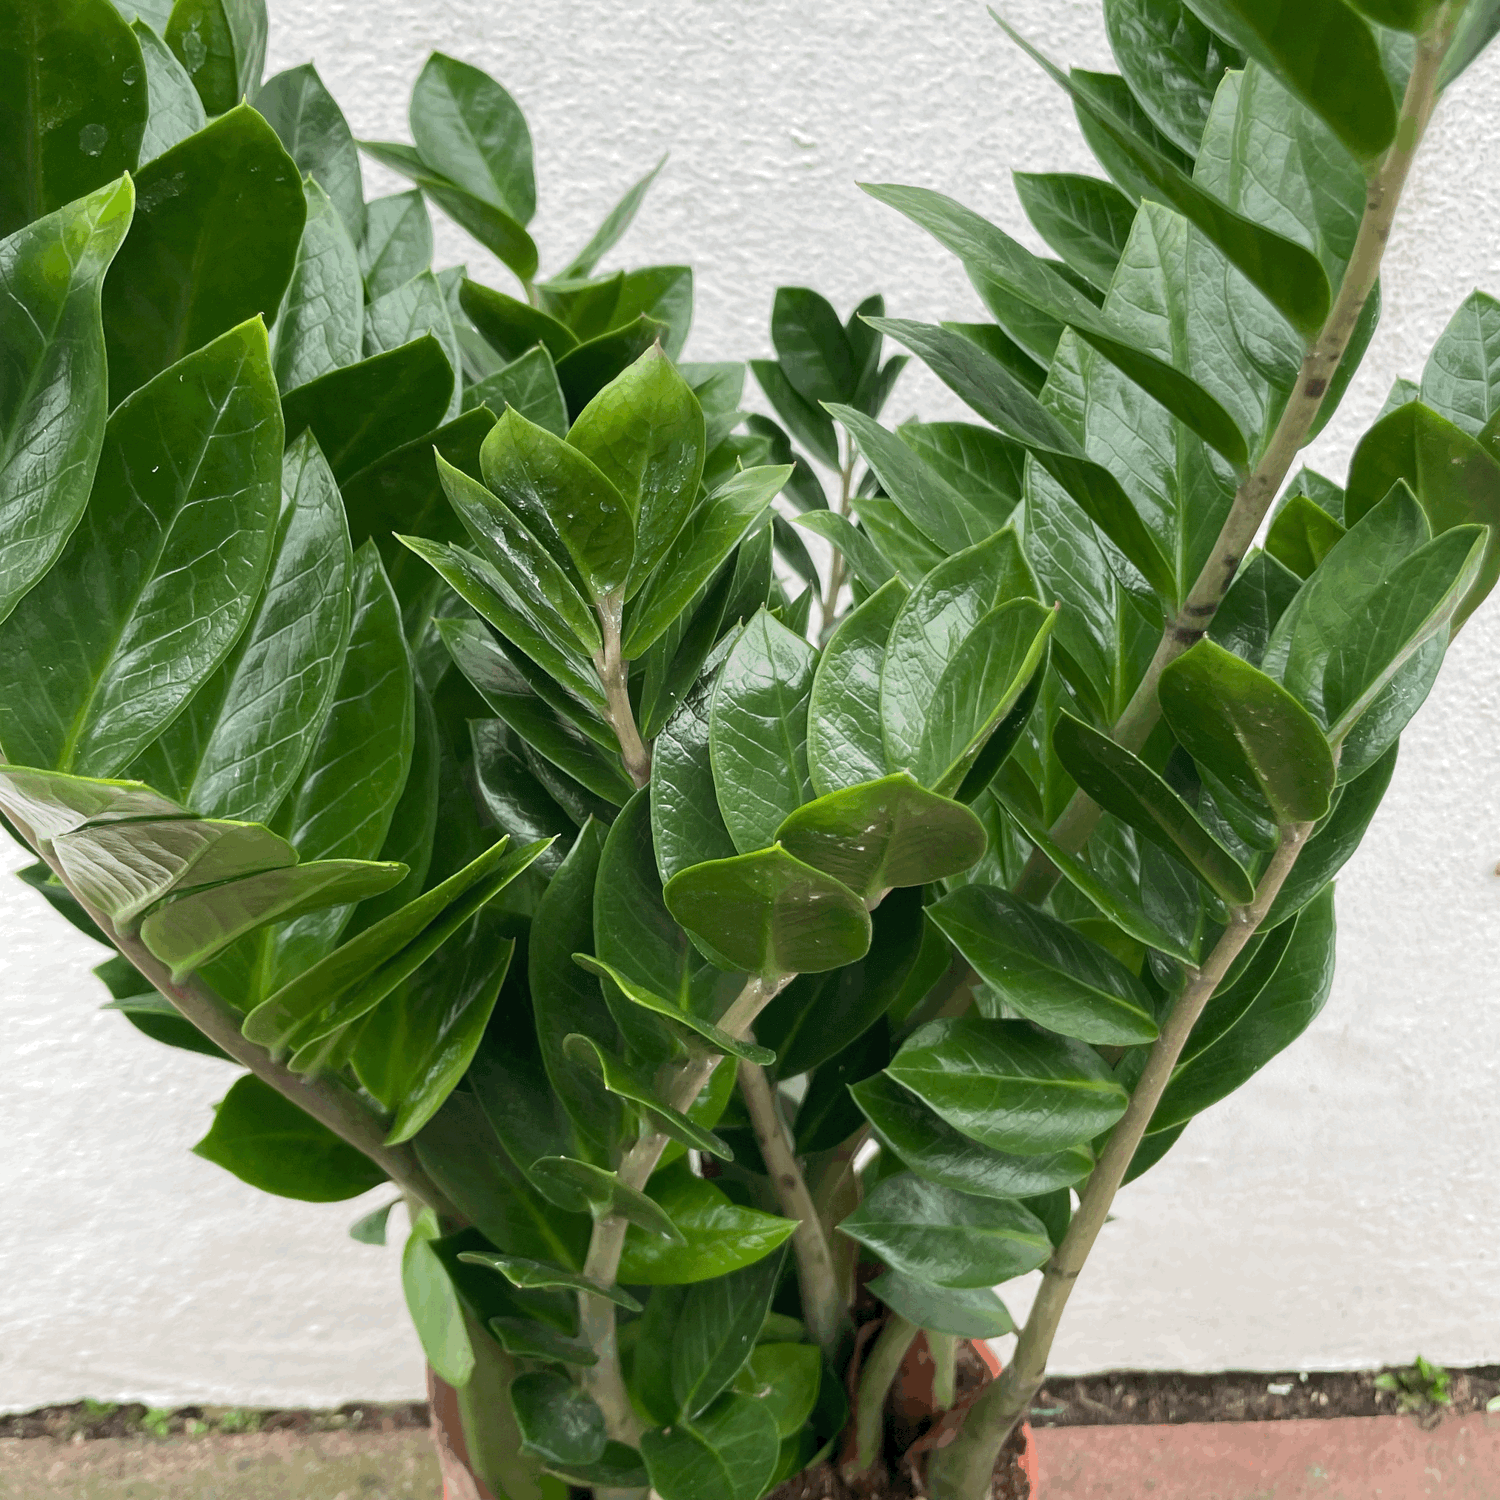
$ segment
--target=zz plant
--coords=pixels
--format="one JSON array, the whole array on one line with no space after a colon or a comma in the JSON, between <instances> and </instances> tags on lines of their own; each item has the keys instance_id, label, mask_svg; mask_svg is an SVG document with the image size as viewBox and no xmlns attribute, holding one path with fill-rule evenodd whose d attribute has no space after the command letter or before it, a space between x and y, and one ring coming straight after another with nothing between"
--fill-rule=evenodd
<instances>
[{"instance_id":1,"label":"zz plant","mask_svg":"<svg viewBox=\"0 0 1500 1500\"><path fill-rule=\"evenodd\" d=\"M358 143L310 66L261 82L266 17L257 0L179 0L120 11L105 0L0 0L0 807L40 894L112 953L97 969L125 1017L155 1039L243 1065L197 1152L271 1193L334 1202L391 1182L412 1219L401 1274L428 1363L455 1392L472 1481L513 1500L654 1492L663 1500L751 1500L830 1456L856 1490L907 1467L938 1500L984 1500L1002 1446L1039 1387L1057 1321L1118 1190L1307 1028L1332 983L1335 875L1364 835L1450 639L1500 573L1500 305L1476 292L1357 448L1345 486L1292 465L1334 411L1377 321L1380 257L1434 103L1500 26L1496 0L1104 0L1118 75L1055 69L1105 176L1018 175L1020 198L1054 261L930 189L869 188L961 257L991 320L926 326L783 288L756 378L780 420L744 416L740 364L678 365L693 301L686 267L599 272L651 183L643 177L557 275L539 277L530 137L515 101L482 72L435 54L411 95L412 144ZM1013 1330L994 1285L1043 1267L1042 1287L1004 1375L959 1399L955 1344ZM887 335L923 359L982 421L879 423L904 355L882 358ZM432 203L515 273L511 293L430 268ZM936 1366L931 1415L914 1434L888 1420L887 1392L920 1337ZM359 149L409 178L412 190L365 202ZM833 552L821 573L777 497ZM352 1231L383 1243L388 1206Z\"/></svg>"}]
</instances>

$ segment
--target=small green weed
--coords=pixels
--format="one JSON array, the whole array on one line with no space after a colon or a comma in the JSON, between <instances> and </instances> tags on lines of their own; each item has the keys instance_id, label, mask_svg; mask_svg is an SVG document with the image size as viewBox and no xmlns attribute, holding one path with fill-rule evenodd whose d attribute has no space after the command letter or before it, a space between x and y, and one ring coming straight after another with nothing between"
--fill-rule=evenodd
<instances>
[{"instance_id":1,"label":"small green weed","mask_svg":"<svg viewBox=\"0 0 1500 1500\"><path fill-rule=\"evenodd\" d=\"M149 1408L140 1419L141 1428L153 1436L164 1439L170 1436L173 1413L171 1409L161 1408Z\"/></svg>"},{"instance_id":2,"label":"small green weed","mask_svg":"<svg viewBox=\"0 0 1500 1500\"><path fill-rule=\"evenodd\" d=\"M1397 1395L1399 1410L1403 1413L1423 1414L1435 1408L1452 1406L1448 1372L1441 1366L1428 1361L1418 1354L1412 1367L1382 1373L1373 1380L1376 1389Z\"/></svg>"},{"instance_id":3,"label":"small green weed","mask_svg":"<svg viewBox=\"0 0 1500 1500\"><path fill-rule=\"evenodd\" d=\"M245 1434L259 1432L262 1422L261 1415L257 1412L232 1407L220 1416L216 1425L219 1432L225 1434Z\"/></svg>"}]
</instances>

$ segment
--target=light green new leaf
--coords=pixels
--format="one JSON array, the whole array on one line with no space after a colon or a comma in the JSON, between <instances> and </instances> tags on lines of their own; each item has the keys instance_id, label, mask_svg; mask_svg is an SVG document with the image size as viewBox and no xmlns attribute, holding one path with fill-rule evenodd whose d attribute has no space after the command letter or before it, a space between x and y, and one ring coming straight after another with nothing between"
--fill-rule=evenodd
<instances>
[{"instance_id":1,"label":"light green new leaf","mask_svg":"<svg viewBox=\"0 0 1500 1500\"><path fill-rule=\"evenodd\" d=\"M624 1284L653 1286L695 1283L726 1275L761 1260L782 1245L796 1228L796 1222L735 1204L716 1184L694 1176L682 1160L654 1175L648 1190L683 1235L683 1243L671 1243L634 1225L627 1231L618 1276Z\"/></svg>"},{"instance_id":2,"label":"light green new leaf","mask_svg":"<svg viewBox=\"0 0 1500 1500\"><path fill-rule=\"evenodd\" d=\"M775 1418L765 1405L751 1397L728 1392L694 1421L680 1421L669 1428L649 1431L641 1439L641 1449L654 1491L664 1500L693 1500L710 1494L718 1500L758 1500L775 1476L780 1447Z\"/></svg>"},{"instance_id":3,"label":"light green new leaf","mask_svg":"<svg viewBox=\"0 0 1500 1500\"><path fill-rule=\"evenodd\" d=\"M947 1188L982 1197L1010 1199L1034 1196L1081 1182L1093 1168L1094 1157L1086 1145L1080 1144L1059 1152L1024 1156L996 1150L964 1137L886 1072L881 1072L850 1086L851 1095L884 1146L920 1177Z\"/></svg>"},{"instance_id":4,"label":"light green new leaf","mask_svg":"<svg viewBox=\"0 0 1500 1500\"><path fill-rule=\"evenodd\" d=\"M0 244L0 346L6 350L7 375L0 387L0 622L57 557L87 503L103 443L106 417L105 352L100 309L104 276L132 221L135 191L127 177L18 229Z\"/></svg>"},{"instance_id":5,"label":"light green new leaf","mask_svg":"<svg viewBox=\"0 0 1500 1500\"><path fill-rule=\"evenodd\" d=\"M729 967L753 974L817 973L855 962L867 951L872 936L869 915L859 897L840 882L799 861L778 845L754 853L706 862L680 871L667 882L663 895L671 914Z\"/></svg>"},{"instance_id":6,"label":"light green new leaf","mask_svg":"<svg viewBox=\"0 0 1500 1500\"><path fill-rule=\"evenodd\" d=\"M891 888L924 885L959 874L983 856L987 841L982 823L967 807L928 791L906 772L834 791L798 808L777 829L774 840L798 859L838 879L868 902L873 902Z\"/></svg>"},{"instance_id":7,"label":"light green new leaf","mask_svg":"<svg viewBox=\"0 0 1500 1500\"><path fill-rule=\"evenodd\" d=\"M129 237L114 261L103 292L103 321L108 352L111 407L160 372L229 329L255 317L274 318L292 274L307 212L299 171L267 123L253 109L241 104L145 165L135 177L136 212Z\"/></svg>"},{"instance_id":8,"label":"light green new leaf","mask_svg":"<svg viewBox=\"0 0 1500 1500\"><path fill-rule=\"evenodd\" d=\"M134 773L205 816L269 821L295 780L328 713L350 631L352 556L338 489L312 438L306 433L287 452L283 465L281 510L267 580L251 618L229 658L198 691L171 725L134 763Z\"/></svg>"},{"instance_id":9,"label":"light green new leaf","mask_svg":"<svg viewBox=\"0 0 1500 1500\"><path fill-rule=\"evenodd\" d=\"M682 1241L682 1236L661 1208L643 1193L624 1184L616 1173L573 1158L558 1156L540 1158L529 1166L528 1175L543 1194L567 1211L592 1213L595 1218L615 1215L669 1240Z\"/></svg>"},{"instance_id":10,"label":"light green new leaf","mask_svg":"<svg viewBox=\"0 0 1500 1500\"><path fill-rule=\"evenodd\" d=\"M466 1385L475 1367L475 1356L462 1307L449 1272L431 1243L440 1236L434 1211L425 1208L414 1223L402 1254L402 1282L407 1306L429 1365L439 1377L458 1388Z\"/></svg>"},{"instance_id":11,"label":"light green new leaf","mask_svg":"<svg viewBox=\"0 0 1500 1500\"><path fill-rule=\"evenodd\" d=\"M1017 1201L972 1197L906 1173L884 1179L838 1227L841 1232L873 1251L895 1271L938 1285L960 1289L988 1288L1038 1267L1050 1257L1053 1247L1041 1222Z\"/></svg>"},{"instance_id":12,"label":"light green new leaf","mask_svg":"<svg viewBox=\"0 0 1500 1500\"><path fill-rule=\"evenodd\" d=\"M524 226L535 212L535 187L530 133L521 110L506 90L478 68L438 52L432 54L413 88L410 105L410 124L417 149L427 166L475 196L499 208Z\"/></svg>"},{"instance_id":13,"label":"light green new leaf","mask_svg":"<svg viewBox=\"0 0 1500 1500\"><path fill-rule=\"evenodd\" d=\"M308 212L293 272L277 318L274 365L280 390L287 391L359 360L363 351L364 323L363 289L356 253L342 218L323 189L311 179L304 184Z\"/></svg>"},{"instance_id":14,"label":"light green new leaf","mask_svg":"<svg viewBox=\"0 0 1500 1500\"><path fill-rule=\"evenodd\" d=\"M699 502L665 550L658 566L638 593L626 618L621 654L628 660L637 659L647 651L683 612L757 522L791 475L790 467L760 466L739 471Z\"/></svg>"},{"instance_id":15,"label":"light green new leaf","mask_svg":"<svg viewBox=\"0 0 1500 1500\"><path fill-rule=\"evenodd\" d=\"M929 916L1009 1007L1053 1031L1098 1045L1128 1046L1153 1041L1157 1034L1152 998L1144 983L1103 947L1093 943L1062 922L997 888L966 884L930 907Z\"/></svg>"},{"instance_id":16,"label":"light green new leaf","mask_svg":"<svg viewBox=\"0 0 1500 1500\"><path fill-rule=\"evenodd\" d=\"M818 652L762 609L746 626L718 675L710 715L710 742L714 779L722 815L737 848L744 854L769 846L784 819L812 795L807 762L808 701Z\"/></svg>"},{"instance_id":17,"label":"light green new leaf","mask_svg":"<svg viewBox=\"0 0 1500 1500\"><path fill-rule=\"evenodd\" d=\"M1129 1096L1094 1050L1080 1042L1047 1036L1024 1022L969 1018L927 1023L904 1043L886 1071L963 1135L1002 1152L1033 1156L1069 1150L1088 1142L1113 1125L1125 1111Z\"/></svg>"},{"instance_id":18,"label":"light green new leaf","mask_svg":"<svg viewBox=\"0 0 1500 1500\"><path fill-rule=\"evenodd\" d=\"M376 1164L251 1073L239 1078L216 1108L214 1122L207 1135L193 1147L193 1153L226 1169L255 1188L281 1196L314 1202L334 1202L356 1197L387 1180Z\"/></svg>"},{"instance_id":19,"label":"light green new leaf","mask_svg":"<svg viewBox=\"0 0 1500 1500\"><path fill-rule=\"evenodd\" d=\"M1163 715L1183 748L1239 796L1266 802L1278 823L1315 822L1327 813L1336 777L1334 759L1320 726L1286 689L1273 679L1211 641L1202 640L1168 666L1160 679L1159 694Z\"/></svg>"},{"instance_id":20,"label":"light green new leaf","mask_svg":"<svg viewBox=\"0 0 1500 1500\"><path fill-rule=\"evenodd\" d=\"M1317 568L1344 533L1345 528L1311 499L1302 495L1294 495L1278 508L1265 539L1265 550L1299 578L1305 579Z\"/></svg>"},{"instance_id":21,"label":"light green new leaf","mask_svg":"<svg viewBox=\"0 0 1500 1500\"><path fill-rule=\"evenodd\" d=\"M148 115L147 79L140 44L121 12L104 0L11 0L0 14L0 236L10 236L29 224L95 192L135 167Z\"/></svg>"},{"instance_id":22,"label":"light green new leaf","mask_svg":"<svg viewBox=\"0 0 1500 1500\"><path fill-rule=\"evenodd\" d=\"M302 173L312 178L331 200L355 245L361 245L367 231L367 213L357 147L343 113L310 63L275 74L254 95L255 108L267 119Z\"/></svg>"},{"instance_id":23,"label":"light green new leaf","mask_svg":"<svg viewBox=\"0 0 1500 1500\"><path fill-rule=\"evenodd\" d=\"M155 790L139 782L89 779L45 770L0 764L0 808L10 820L22 824L40 839L49 841L88 824L187 817L189 812Z\"/></svg>"},{"instance_id":24,"label":"light green new leaf","mask_svg":"<svg viewBox=\"0 0 1500 1500\"><path fill-rule=\"evenodd\" d=\"M734 1387L737 1392L755 1397L771 1411L783 1443L796 1436L813 1413L824 1373L821 1351L812 1344L760 1341L736 1378Z\"/></svg>"},{"instance_id":25,"label":"light green new leaf","mask_svg":"<svg viewBox=\"0 0 1500 1500\"><path fill-rule=\"evenodd\" d=\"M1327 123L1354 156L1368 162L1378 158L1396 137L1397 109L1375 36L1369 25L1340 0L1190 0L1193 9L1213 28L1267 67Z\"/></svg>"},{"instance_id":26,"label":"light green new leaf","mask_svg":"<svg viewBox=\"0 0 1500 1500\"><path fill-rule=\"evenodd\" d=\"M566 441L594 464L624 501L634 524L634 554L625 594L633 594L663 557L696 503L705 453L704 416L695 395L659 347L649 350L594 396L573 423Z\"/></svg>"},{"instance_id":27,"label":"light green new leaf","mask_svg":"<svg viewBox=\"0 0 1500 1500\"><path fill-rule=\"evenodd\" d=\"M251 612L269 561L279 499L282 425L263 327L255 320L224 335L164 373L116 409L110 418L90 502L43 586L27 595L0 629L0 659L7 669L0 700L0 742L11 760L95 775L114 774L165 727L227 655Z\"/></svg>"},{"instance_id":28,"label":"light green new leaf","mask_svg":"<svg viewBox=\"0 0 1500 1500\"><path fill-rule=\"evenodd\" d=\"M367 205L365 234L358 253L368 301L373 301L430 267L433 250L431 222L420 191L412 190L375 200Z\"/></svg>"},{"instance_id":29,"label":"light green new leaf","mask_svg":"<svg viewBox=\"0 0 1500 1500\"><path fill-rule=\"evenodd\" d=\"M487 437L480 454L487 487L509 505L559 561L569 558L596 603L625 589L636 540L631 510L613 484L589 459L571 445L525 419L513 407L506 410Z\"/></svg>"},{"instance_id":30,"label":"light green new leaf","mask_svg":"<svg viewBox=\"0 0 1500 1500\"><path fill-rule=\"evenodd\" d=\"M1232 854L1208 830L1190 806L1156 773L1112 739L1066 713L1060 716L1053 733L1053 748L1065 768L1093 800L1171 855L1184 861L1211 889L1232 906L1246 904L1254 897L1254 882Z\"/></svg>"}]
</instances>

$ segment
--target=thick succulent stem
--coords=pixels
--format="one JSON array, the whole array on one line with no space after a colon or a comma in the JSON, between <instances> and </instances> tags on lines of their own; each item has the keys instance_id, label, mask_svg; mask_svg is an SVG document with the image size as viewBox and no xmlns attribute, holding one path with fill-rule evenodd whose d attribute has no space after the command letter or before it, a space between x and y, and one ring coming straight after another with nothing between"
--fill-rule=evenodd
<instances>
[{"instance_id":1,"label":"thick succulent stem","mask_svg":"<svg viewBox=\"0 0 1500 1500\"><path fill-rule=\"evenodd\" d=\"M739 1086L782 1214L799 1222L792 1238L804 1319L814 1341L832 1356L844 1329L845 1309L831 1248L815 1204L788 1139L770 1080L762 1068L742 1060L738 1066Z\"/></svg>"},{"instance_id":2,"label":"thick succulent stem","mask_svg":"<svg viewBox=\"0 0 1500 1500\"><path fill-rule=\"evenodd\" d=\"M378 1165L414 1205L431 1207L452 1224L463 1220L419 1162L411 1145L386 1145L388 1122L364 1103L354 1091L330 1076L310 1077L297 1074L241 1035L239 1013L195 974L174 982L167 966L153 956L136 934L120 931L104 913L68 885L75 899L108 939L179 1013L221 1050ZM45 842L20 829L28 842L65 886L69 884Z\"/></svg>"},{"instance_id":3,"label":"thick succulent stem","mask_svg":"<svg viewBox=\"0 0 1500 1500\"><path fill-rule=\"evenodd\" d=\"M621 655L622 601L616 596L609 596L598 607L604 646L594 657L596 670L605 693L607 706L605 717L618 742L625 770L637 788L644 787L650 780L651 758L649 749L642 740L629 696L628 685L629 665Z\"/></svg>"},{"instance_id":4,"label":"thick succulent stem","mask_svg":"<svg viewBox=\"0 0 1500 1500\"><path fill-rule=\"evenodd\" d=\"M836 621L838 599L846 579L846 568L843 553L834 547L826 590L820 602L820 639L826 641ZM855 462L853 441L849 438L845 461L840 470L840 491L835 512L847 516L852 492L853 471Z\"/></svg>"},{"instance_id":5,"label":"thick succulent stem","mask_svg":"<svg viewBox=\"0 0 1500 1500\"><path fill-rule=\"evenodd\" d=\"M1243 480L1213 549L1185 600L1167 625L1149 667L1111 733L1114 740L1137 753L1160 718L1157 688L1163 669L1205 635L1296 458L1307 443L1330 384L1376 282L1399 202L1436 101L1440 69L1451 33L1451 22L1446 19L1419 40L1415 62L1401 107L1396 137L1368 181L1366 203L1353 250L1336 298L1321 330L1306 352L1294 386L1273 433L1252 472ZM1081 791L1074 796L1051 831L1053 840L1070 853L1081 851L1099 820L1100 808ZM1018 896L1033 903L1041 900L1058 880L1058 872L1038 849L1032 855L1015 888Z\"/></svg>"},{"instance_id":6,"label":"thick succulent stem","mask_svg":"<svg viewBox=\"0 0 1500 1500\"><path fill-rule=\"evenodd\" d=\"M884 1412L886 1399L898 1371L919 1330L916 1324L891 1310L861 1369L856 1399L855 1420L856 1446L854 1457L844 1465L844 1474L847 1480L867 1472L881 1456L884 1433Z\"/></svg>"},{"instance_id":7,"label":"thick succulent stem","mask_svg":"<svg viewBox=\"0 0 1500 1500\"><path fill-rule=\"evenodd\" d=\"M1063 1310L1194 1026L1219 983L1265 917L1312 830L1311 822L1285 827L1251 904L1232 909L1229 925L1200 969L1193 971L1152 1048L1144 1072L1080 1196L1079 1207L1062 1242L1047 1265L1040 1288L1010 1364L977 1398L953 1444L936 1451L929 1467L929 1489L936 1500L987 1500L993 1467L1010 1432L1024 1416L1043 1379L1050 1350Z\"/></svg>"}]
</instances>

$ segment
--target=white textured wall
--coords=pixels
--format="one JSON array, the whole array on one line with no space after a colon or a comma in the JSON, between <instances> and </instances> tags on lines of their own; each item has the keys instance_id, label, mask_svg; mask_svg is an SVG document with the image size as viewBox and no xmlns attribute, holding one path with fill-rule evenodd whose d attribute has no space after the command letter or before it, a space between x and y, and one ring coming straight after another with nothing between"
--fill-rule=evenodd
<instances>
[{"instance_id":1,"label":"white textured wall","mask_svg":"<svg viewBox=\"0 0 1500 1500\"><path fill-rule=\"evenodd\" d=\"M1075 1297L1055 1355L1057 1368L1350 1366L1426 1355L1456 1363L1500 1358L1500 982L1493 959L1500 917L1500 605L1492 603L1456 644L1436 694L1405 739L1402 762L1376 825L1340 884L1340 977L1314 1031L1232 1100L1199 1120L1160 1167L1126 1192ZM792 280L820 287L842 307L880 287L898 316L968 316L976 305L954 263L921 234L856 191L855 179L910 181L946 189L1024 235L1007 170L1090 168L1066 107L995 31L978 0L631 0L548 0L526 7L453 0L328 0L321 5L272 0L272 69L313 58L361 135L402 139L408 86L431 47L473 60L503 79L526 108L537 141L543 271L561 264L623 187L669 147L673 158L622 250L631 261L688 259L699 273L694 358L760 354L773 287ZM187 1152L234 1074L226 1065L161 1049L95 1008L104 996L87 971L98 955L17 882L0 889L0 1410L80 1396L298 1403L415 1395L420 1365L400 1301L396 1255L352 1244L343 1228L369 1204L310 1207L262 1197ZM1335 475L1395 374L1414 375L1452 308L1474 284L1500 289L1500 192L1495 175L1500 66L1488 61L1445 100L1386 264L1387 321L1319 460ZM1011 0L1007 10L1055 54L1091 66L1105 62L1094 0ZM912 378L892 411L947 409L934 385ZM453 231L441 237L439 263L484 261ZM371 172L372 192L398 186Z\"/></svg>"}]
</instances>

